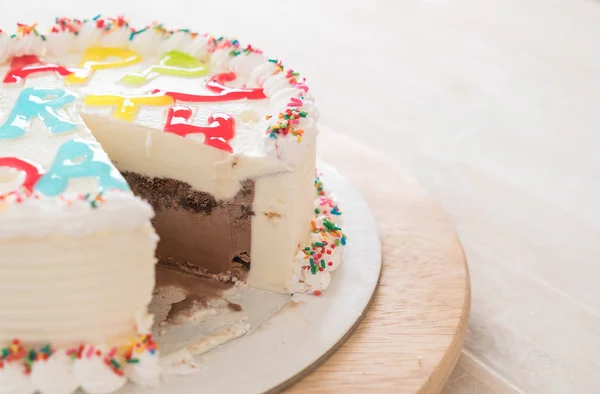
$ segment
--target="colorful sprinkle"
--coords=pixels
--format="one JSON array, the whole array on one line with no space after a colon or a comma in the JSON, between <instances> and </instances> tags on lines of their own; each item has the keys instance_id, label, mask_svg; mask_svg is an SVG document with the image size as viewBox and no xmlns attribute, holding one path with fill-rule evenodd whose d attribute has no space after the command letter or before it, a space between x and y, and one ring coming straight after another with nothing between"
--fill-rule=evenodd
<instances>
[{"instance_id":1,"label":"colorful sprinkle","mask_svg":"<svg viewBox=\"0 0 600 394\"><path fill-rule=\"evenodd\" d=\"M307 117L307 112L293 108L288 108L287 110L279 114L277 122L268 126L267 131L268 136L275 139L281 136L286 136L290 134L296 137L299 143L300 142L304 133L303 129L298 129L294 128L294 125L298 124L299 119Z\"/></svg>"},{"instance_id":2,"label":"colorful sprinkle","mask_svg":"<svg viewBox=\"0 0 600 394\"><path fill-rule=\"evenodd\" d=\"M40 34L37 30L37 23L35 23L31 25L29 25L18 23L17 26L17 32L16 37L22 38L27 36L31 34L38 36L44 41L47 40L45 36Z\"/></svg>"},{"instance_id":3,"label":"colorful sprinkle","mask_svg":"<svg viewBox=\"0 0 600 394\"><path fill-rule=\"evenodd\" d=\"M309 271L314 275L333 266L333 262L325 260L325 256L330 255L335 248L346 244L346 236L338 225L332 220L333 216L340 216L341 212L333 199L324 190L323 183L317 175L314 183L317 197L316 202L321 207L333 207L328 211L325 209L315 208L315 219L311 221L311 232L319 237L319 239L300 249L309 264L302 268Z\"/></svg>"}]
</instances>

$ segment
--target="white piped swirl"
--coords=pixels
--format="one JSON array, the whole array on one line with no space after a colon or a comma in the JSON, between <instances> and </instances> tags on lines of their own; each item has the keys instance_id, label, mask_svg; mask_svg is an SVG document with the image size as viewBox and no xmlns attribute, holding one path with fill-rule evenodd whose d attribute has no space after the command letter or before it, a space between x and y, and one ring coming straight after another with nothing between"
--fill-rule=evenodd
<instances>
[{"instance_id":1,"label":"white piped swirl","mask_svg":"<svg viewBox=\"0 0 600 394\"><path fill-rule=\"evenodd\" d=\"M143 31L138 32L130 36L130 42L129 47L134 50L146 54L155 55L159 53L165 39L164 35L160 34L157 30L152 27L148 27Z\"/></svg>"},{"instance_id":2,"label":"white piped swirl","mask_svg":"<svg viewBox=\"0 0 600 394\"><path fill-rule=\"evenodd\" d=\"M44 43L41 36L32 34L25 35L26 36L14 39L12 51L14 56L35 55L42 56L45 48Z\"/></svg>"},{"instance_id":3,"label":"white piped swirl","mask_svg":"<svg viewBox=\"0 0 600 394\"><path fill-rule=\"evenodd\" d=\"M74 367L74 373L76 381L82 389L91 394L101 394L114 392L124 386L127 379L123 376L117 375L104 361L105 356L109 351L108 347L101 345L91 349L91 345L86 345L83 350L83 356L75 360ZM86 355L89 351L91 355Z\"/></svg>"},{"instance_id":4,"label":"white piped swirl","mask_svg":"<svg viewBox=\"0 0 600 394\"><path fill-rule=\"evenodd\" d=\"M103 32L100 38L99 45L106 47L115 47L120 48L128 46L131 33L127 27L124 26L110 31Z\"/></svg>"},{"instance_id":5,"label":"white piped swirl","mask_svg":"<svg viewBox=\"0 0 600 394\"><path fill-rule=\"evenodd\" d=\"M13 55L14 51L14 44L15 40L8 35L0 32L0 63L3 63L9 59Z\"/></svg>"},{"instance_id":6,"label":"white piped swirl","mask_svg":"<svg viewBox=\"0 0 600 394\"><path fill-rule=\"evenodd\" d=\"M49 33L46 37L46 48L47 54L57 56L61 55L65 55L69 53L75 49L75 45L76 37L72 32L66 31L60 31L58 32L53 32Z\"/></svg>"},{"instance_id":7,"label":"white piped swirl","mask_svg":"<svg viewBox=\"0 0 600 394\"><path fill-rule=\"evenodd\" d=\"M63 350L59 350L46 360L40 360L35 362L32 367L31 376L31 381L36 390L44 394L68 394L74 392L79 385L75 376L75 367L74 360Z\"/></svg>"},{"instance_id":8,"label":"white piped swirl","mask_svg":"<svg viewBox=\"0 0 600 394\"><path fill-rule=\"evenodd\" d=\"M100 41L103 31L98 28L95 21L91 20L92 21L87 21L82 24L78 34L75 41L75 49L82 52L86 49L92 46L98 45Z\"/></svg>"}]
</instances>

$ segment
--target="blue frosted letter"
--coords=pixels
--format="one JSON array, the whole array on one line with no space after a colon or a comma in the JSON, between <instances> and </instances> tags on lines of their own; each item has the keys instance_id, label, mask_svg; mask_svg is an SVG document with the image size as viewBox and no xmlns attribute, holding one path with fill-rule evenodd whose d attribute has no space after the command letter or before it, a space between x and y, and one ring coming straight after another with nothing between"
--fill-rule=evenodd
<instances>
[{"instance_id":1,"label":"blue frosted letter","mask_svg":"<svg viewBox=\"0 0 600 394\"><path fill-rule=\"evenodd\" d=\"M22 137L26 132L29 126L30 118L37 117L45 126L51 134L56 134L77 131L77 124L73 122L64 115L57 111L66 105L76 100L77 96L75 93L65 89L55 88L44 88L30 87L22 90L13 108L7 117L3 125L0 126L0 140L5 139L12 139Z\"/></svg>"},{"instance_id":2,"label":"blue frosted letter","mask_svg":"<svg viewBox=\"0 0 600 394\"><path fill-rule=\"evenodd\" d=\"M64 192L68 185L69 180L75 178L97 177L98 181L98 187L99 191L111 189L130 190L125 180L109 162L97 143L79 140L69 140L62 144L58 151L55 159L49 170L42 177L35 186L35 190L48 196L56 196Z\"/></svg>"}]
</instances>

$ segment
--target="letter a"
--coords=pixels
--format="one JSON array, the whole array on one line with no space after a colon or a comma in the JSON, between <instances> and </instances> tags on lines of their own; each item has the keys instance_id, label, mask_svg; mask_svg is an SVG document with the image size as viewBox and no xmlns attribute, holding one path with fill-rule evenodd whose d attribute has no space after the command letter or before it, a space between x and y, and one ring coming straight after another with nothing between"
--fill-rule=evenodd
<instances>
[{"instance_id":1,"label":"letter a","mask_svg":"<svg viewBox=\"0 0 600 394\"><path fill-rule=\"evenodd\" d=\"M57 153L55 160L46 174L39 180L35 186L35 190L48 196L56 196L66 191L70 179L96 177L98 180L98 187L99 191L111 189L130 190L125 180L111 164L106 155L96 142L89 142L81 140L69 140L62 144Z\"/></svg>"}]
</instances>

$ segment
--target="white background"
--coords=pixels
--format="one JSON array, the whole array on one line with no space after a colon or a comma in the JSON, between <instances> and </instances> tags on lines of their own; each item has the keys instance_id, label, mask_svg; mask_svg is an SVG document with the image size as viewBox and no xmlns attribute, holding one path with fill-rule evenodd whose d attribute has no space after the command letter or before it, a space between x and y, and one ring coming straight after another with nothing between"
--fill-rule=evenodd
<instances>
[{"instance_id":1,"label":"white background","mask_svg":"<svg viewBox=\"0 0 600 394\"><path fill-rule=\"evenodd\" d=\"M91 17L98 13L113 14L124 13L143 25L158 18L169 26L236 35L242 42L249 42L281 58L309 78L322 112L322 123L366 144L412 172L448 211L465 246L471 270L473 290L473 310L465 350L445 393L600 393L600 106L600 2L589 0L353 0L341 2L319 0L157 1L4 1L0 2L0 22L4 29L17 20L28 23L56 16Z\"/></svg>"}]
</instances>

